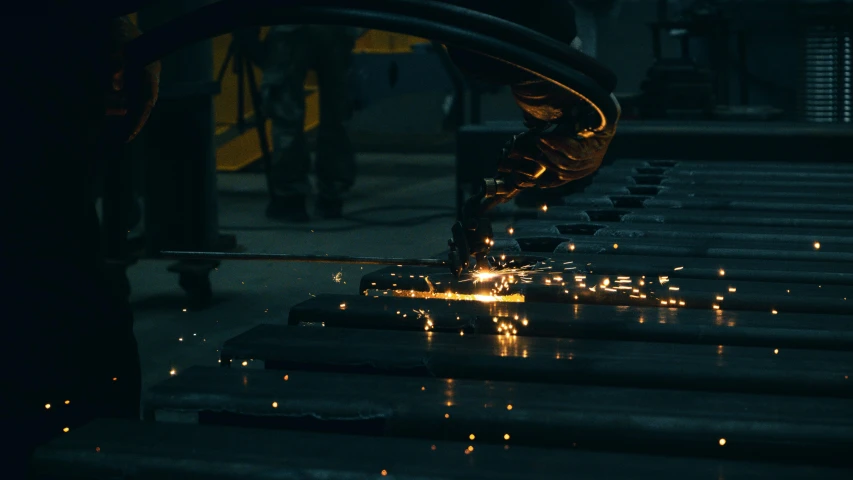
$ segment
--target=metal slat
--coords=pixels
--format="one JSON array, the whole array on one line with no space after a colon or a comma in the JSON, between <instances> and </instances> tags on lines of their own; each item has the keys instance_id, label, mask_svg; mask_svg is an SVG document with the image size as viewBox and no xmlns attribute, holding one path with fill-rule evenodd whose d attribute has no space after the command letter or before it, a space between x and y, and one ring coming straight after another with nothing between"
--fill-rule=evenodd
<instances>
[{"instance_id":1,"label":"metal slat","mask_svg":"<svg viewBox=\"0 0 853 480\"><path fill-rule=\"evenodd\" d=\"M853 448L853 401L844 399L740 394L707 392L700 395L684 391L531 384L305 372L291 372L286 380L276 371L193 367L149 390L144 407L155 418L166 418L171 413L197 413L199 423L276 427L286 429L323 429L329 433L354 432L392 437L412 437L435 440L463 439L473 434L481 443L501 445L508 434L514 445L560 447L580 446L585 449L680 455L700 455L757 460L810 461L850 466L853 460L847 453ZM724 437L725 449L718 443Z\"/></svg>"},{"instance_id":2,"label":"metal slat","mask_svg":"<svg viewBox=\"0 0 853 480\"><path fill-rule=\"evenodd\" d=\"M513 445L511 439L506 446L475 443L475 450L464 453L472 442L465 437L452 442L279 431L257 429L101 420L65 435L38 450L35 455L35 478L47 480L71 479L114 480L119 472L132 472L134 480L178 478L185 480L234 479L253 480L289 479L314 480L373 480L384 477L402 480L506 480L524 478L563 480L568 476L574 480L625 479L655 480L665 476L703 480L717 480L721 475L730 480L769 478L784 480L811 478L847 480L850 472L846 469L625 454L611 454L577 450L534 449Z\"/></svg>"},{"instance_id":3,"label":"metal slat","mask_svg":"<svg viewBox=\"0 0 853 480\"><path fill-rule=\"evenodd\" d=\"M519 336L566 338L576 338L694 344L852 351L853 347L853 323L848 315L801 315L782 311L774 315L771 311L685 310L676 308L636 307L589 304L564 305L543 303L492 303L472 301L449 301L438 299L413 299L380 294L377 299L372 296L321 295L294 306L288 320L291 325L313 325L322 322L328 327L413 331L422 332L427 324L420 311L427 312L432 323L431 330L457 333L498 333L493 317L516 324L526 318L529 324L515 327Z\"/></svg>"},{"instance_id":4,"label":"metal slat","mask_svg":"<svg viewBox=\"0 0 853 480\"><path fill-rule=\"evenodd\" d=\"M656 343L524 337L508 338L499 334L461 336L455 333L425 332L374 331L339 328L303 328L278 325L261 325L226 342L221 349L222 364L239 367L241 360L263 361L266 369L383 374L427 377L560 384L586 384L608 386L811 396L853 397L853 381L844 378L853 373L853 353L802 350L672 344L664 346Z\"/></svg>"}]
</instances>

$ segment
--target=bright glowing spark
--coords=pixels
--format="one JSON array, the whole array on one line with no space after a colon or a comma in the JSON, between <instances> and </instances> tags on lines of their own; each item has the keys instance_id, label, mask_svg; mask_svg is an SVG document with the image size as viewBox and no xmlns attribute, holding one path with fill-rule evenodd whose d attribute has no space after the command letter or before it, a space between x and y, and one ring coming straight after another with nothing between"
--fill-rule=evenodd
<instances>
[{"instance_id":1,"label":"bright glowing spark","mask_svg":"<svg viewBox=\"0 0 853 480\"><path fill-rule=\"evenodd\" d=\"M274 401L273 403L272 401L272 408L278 408L278 403Z\"/></svg>"},{"instance_id":2,"label":"bright glowing spark","mask_svg":"<svg viewBox=\"0 0 853 480\"><path fill-rule=\"evenodd\" d=\"M505 439L503 440L508 440L510 439L510 435L508 434L509 433L505 434L503 438Z\"/></svg>"},{"instance_id":3,"label":"bright glowing spark","mask_svg":"<svg viewBox=\"0 0 853 480\"><path fill-rule=\"evenodd\" d=\"M509 227L507 230L507 231L509 235L513 235L514 233L514 229L513 227Z\"/></svg>"},{"instance_id":4,"label":"bright glowing spark","mask_svg":"<svg viewBox=\"0 0 853 480\"><path fill-rule=\"evenodd\" d=\"M541 207L543 212L547 212L548 208L548 206L546 205L544 205Z\"/></svg>"},{"instance_id":5,"label":"bright glowing spark","mask_svg":"<svg viewBox=\"0 0 853 480\"><path fill-rule=\"evenodd\" d=\"M821 248L821 244L819 242L815 242L814 244L814 248L815 250L819 250Z\"/></svg>"},{"instance_id":6,"label":"bright glowing spark","mask_svg":"<svg viewBox=\"0 0 853 480\"><path fill-rule=\"evenodd\" d=\"M719 275L721 276L725 276L725 272L726 273L724 269L720 269L719 271Z\"/></svg>"},{"instance_id":7,"label":"bright glowing spark","mask_svg":"<svg viewBox=\"0 0 853 480\"><path fill-rule=\"evenodd\" d=\"M779 350L778 349L774 349L774 354L778 354L779 352Z\"/></svg>"},{"instance_id":8,"label":"bright glowing spark","mask_svg":"<svg viewBox=\"0 0 853 480\"><path fill-rule=\"evenodd\" d=\"M678 271L683 269L684 267L682 266L680 266L673 269L676 271Z\"/></svg>"},{"instance_id":9,"label":"bright glowing spark","mask_svg":"<svg viewBox=\"0 0 853 480\"><path fill-rule=\"evenodd\" d=\"M727 442L725 438L720 438L718 443L719 443L720 446L725 446Z\"/></svg>"}]
</instances>

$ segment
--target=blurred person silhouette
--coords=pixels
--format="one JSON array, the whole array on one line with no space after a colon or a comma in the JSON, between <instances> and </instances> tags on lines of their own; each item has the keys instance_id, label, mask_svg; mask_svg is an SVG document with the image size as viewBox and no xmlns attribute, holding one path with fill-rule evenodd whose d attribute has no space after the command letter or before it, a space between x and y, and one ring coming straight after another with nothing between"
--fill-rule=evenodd
<instances>
[{"instance_id":1,"label":"blurred person silhouette","mask_svg":"<svg viewBox=\"0 0 853 480\"><path fill-rule=\"evenodd\" d=\"M272 197L266 211L268 217L279 220L299 222L308 220L307 202L312 191L308 176L312 164L305 133L306 93L304 85L309 69L316 72L319 92L320 110L320 124L318 130L315 169L317 185L316 213L323 218L338 218L342 216L343 196L353 185L356 177L356 166L353 149L345 125L352 112L348 74L351 66L353 49L361 29L337 26L306 25L302 26L273 26L265 39L263 74L261 93L265 113L272 121L272 139L273 147L270 177Z\"/></svg>"},{"instance_id":2,"label":"blurred person silhouette","mask_svg":"<svg viewBox=\"0 0 853 480\"><path fill-rule=\"evenodd\" d=\"M123 90L122 45L139 34L131 22L120 15L135 11L145 1L131 0L101 4L82 2L17 5L31 16L3 17L0 37L5 45L14 45L3 58L7 74L0 76L5 97L1 107L3 118L15 120L1 129L4 158L0 187L0 222L7 229L0 238L0 304L4 310L4 331L0 345L4 358L12 362L3 368L3 393L0 397L0 427L10 440L4 448L3 479L24 478L31 453L36 446L99 417L139 418L141 378L139 359L129 300L110 287L100 249L101 231L95 207L94 175L98 157L117 148L98 148L108 144L115 146L138 134L156 100L159 81L159 63L146 69L142 90L130 95ZM127 124L115 138L108 138L116 121Z\"/></svg>"}]
</instances>

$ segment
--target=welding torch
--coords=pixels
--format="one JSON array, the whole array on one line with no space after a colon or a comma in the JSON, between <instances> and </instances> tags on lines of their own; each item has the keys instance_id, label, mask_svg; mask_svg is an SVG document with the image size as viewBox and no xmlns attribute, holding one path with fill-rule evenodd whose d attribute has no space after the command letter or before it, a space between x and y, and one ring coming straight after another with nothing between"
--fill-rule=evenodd
<instances>
[{"instance_id":1,"label":"welding torch","mask_svg":"<svg viewBox=\"0 0 853 480\"><path fill-rule=\"evenodd\" d=\"M463 205L460 217L451 229L452 238L448 241L449 248L448 265L455 276L460 277L462 273L471 267L471 257L474 257L474 271L487 271L492 268L488 260L488 254L494 242L491 220L487 217L489 210L512 199L523 190L514 178L514 173L506 172L491 178L484 178L477 193L470 197ZM512 137L503 148L500 157L501 161L505 160L519 143L533 140L554 128L554 124L540 123L519 134Z\"/></svg>"}]
</instances>

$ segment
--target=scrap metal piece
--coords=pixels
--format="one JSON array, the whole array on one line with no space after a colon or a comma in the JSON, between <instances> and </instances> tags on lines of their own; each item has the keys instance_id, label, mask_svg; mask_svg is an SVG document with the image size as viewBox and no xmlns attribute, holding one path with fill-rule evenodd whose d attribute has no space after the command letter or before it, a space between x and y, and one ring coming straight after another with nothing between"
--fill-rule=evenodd
<instances>
[{"instance_id":1,"label":"scrap metal piece","mask_svg":"<svg viewBox=\"0 0 853 480\"><path fill-rule=\"evenodd\" d=\"M162 257L201 260L241 260L274 261L316 263L354 264L359 265L395 265L441 267L446 267L449 263L445 260L428 258L424 259L381 257L362 257L339 255L312 255L241 253L229 252L205 252L183 251L161 251Z\"/></svg>"}]
</instances>

